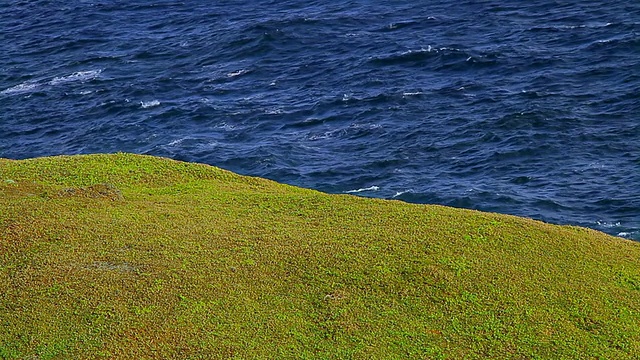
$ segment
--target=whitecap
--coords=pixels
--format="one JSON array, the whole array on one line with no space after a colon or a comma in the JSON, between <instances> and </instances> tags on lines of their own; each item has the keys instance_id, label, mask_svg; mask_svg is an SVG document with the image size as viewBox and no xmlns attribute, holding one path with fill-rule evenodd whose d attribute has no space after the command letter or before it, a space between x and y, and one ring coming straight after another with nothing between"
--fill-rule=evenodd
<instances>
[{"instance_id":1,"label":"whitecap","mask_svg":"<svg viewBox=\"0 0 640 360\"><path fill-rule=\"evenodd\" d=\"M226 131L232 131L236 129L236 127L235 125L227 124L226 122L222 122L215 127L220 128Z\"/></svg>"},{"instance_id":2,"label":"whitecap","mask_svg":"<svg viewBox=\"0 0 640 360\"><path fill-rule=\"evenodd\" d=\"M249 72L249 70L243 69L233 72L231 72L226 74L227 77L235 77L243 75Z\"/></svg>"},{"instance_id":3,"label":"whitecap","mask_svg":"<svg viewBox=\"0 0 640 360\"><path fill-rule=\"evenodd\" d=\"M103 71L100 69L96 70L80 71L66 76L56 77L48 83L53 86L70 82L80 81L83 82L95 79Z\"/></svg>"},{"instance_id":4,"label":"whitecap","mask_svg":"<svg viewBox=\"0 0 640 360\"><path fill-rule=\"evenodd\" d=\"M147 108L148 108L160 105L160 102L157 100L151 100L153 101L146 102L142 101L141 103L141 107L146 109Z\"/></svg>"},{"instance_id":5,"label":"whitecap","mask_svg":"<svg viewBox=\"0 0 640 360\"><path fill-rule=\"evenodd\" d=\"M14 86L4 90L0 92L0 94L7 95L15 94L19 94L33 91L35 89L39 86L38 85L37 83L26 82Z\"/></svg>"},{"instance_id":6,"label":"whitecap","mask_svg":"<svg viewBox=\"0 0 640 360\"><path fill-rule=\"evenodd\" d=\"M461 49L452 47L442 47L436 50L438 51L442 51L459 52L464 52Z\"/></svg>"},{"instance_id":7,"label":"whitecap","mask_svg":"<svg viewBox=\"0 0 640 360\"><path fill-rule=\"evenodd\" d=\"M382 125L378 124L368 124L364 123L366 124L353 124L348 128L355 129L367 129L372 130L382 128Z\"/></svg>"},{"instance_id":8,"label":"whitecap","mask_svg":"<svg viewBox=\"0 0 640 360\"><path fill-rule=\"evenodd\" d=\"M617 235L617 236L622 237L630 237L631 233L627 232L619 232Z\"/></svg>"},{"instance_id":9,"label":"whitecap","mask_svg":"<svg viewBox=\"0 0 640 360\"><path fill-rule=\"evenodd\" d=\"M265 112L266 114L273 115L282 114L284 111L280 108L273 108L269 109L266 109Z\"/></svg>"},{"instance_id":10,"label":"whitecap","mask_svg":"<svg viewBox=\"0 0 640 360\"><path fill-rule=\"evenodd\" d=\"M396 194L391 197L395 198L402 195L406 193L412 193L413 191L413 189L410 189L408 190L396 192Z\"/></svg>"},{"instance_id":11,"label":"whitecap","mask_svg":"<svg viewBox=\"0 0 640 360\"><path fill-rule=\"evenodd\" d=\"M182 138L174 140L167 144L169 146L175 146L180 144L185 140L188 138Z\"/></svg>"},{"instance_id":12,"label":"whitecap","mask_svg":"<svg viewBox=\"0 0 640 360\"><path fill-rule=\"evenodd\" d=\"M593 42L592 41L592 45L594 44L598 45L603 44L607 44L615 41L615 39L599 39L601 40L597 40Z\"/></svg>"},{"instance_id":13,"label":"whitecap","mask_svg":"<svg viewBox=\"0 0 640 360\"><path fill-rule=\"evenodd\" d=\"M413 54L414 53L420 53L431 52L433 49L431 45L428 45L426 49L425 48L421 48L418 50L408 50L400 53L400 56L404 56ZM437 52L437 49L436 50Z\"/></svg>"},{"instance_id":14,"label":"whitecap","mask_svg":"<svg viewBox=\"0 0 640 360\"><path fill-rule=\"evenodd\" d=\"M608 228L618 227L622 225L621 224L620 222L612 222L600 221L596 221L596 224L603 227Z\"/></svg>"},{"instance_id":15,"label":"whitecap","mask_svg":"<svg viewBox=\"0 0 640 360\"><path fill-rule=\"evenodd\" d=\"M103 102L98 105L101 107L103 106L115 104L117 102L114 100L108 100L110 101Z\"/></svg>"},{"instance_id":16,"label":"whitecap","mask_svg":"<svg viewBox=\"0 0 640 360\"><path fill-rule=\"evenodd\" d=\"M417 92L403 92L402 96L414 96L421 95L424 93L420 91L415 91Z\"/></svg>"},{"instance_id":17,"label":"whitecap","mask_svg":"<svg viewBox=\"0 0 640 360\"><path fill-rule=\"evenodd\" d=\"M344 193L357 193L367 191L375 191L379 190L379 187L377 186L373 186L366 188L362 188L354 190L349 190Z\"/></svg>"},{"instance_id":18,"label":"whitecap","mask_svg":"<svg viewBox=\"0 0 640 360\"><path fill-rule=\"evenodd\" d=\"M330 137L330 132L327 132L322 134L316 135L310 135L308 139L311 141L322 140L322 139L326 139Z\"/></svg>"}]
</instances>

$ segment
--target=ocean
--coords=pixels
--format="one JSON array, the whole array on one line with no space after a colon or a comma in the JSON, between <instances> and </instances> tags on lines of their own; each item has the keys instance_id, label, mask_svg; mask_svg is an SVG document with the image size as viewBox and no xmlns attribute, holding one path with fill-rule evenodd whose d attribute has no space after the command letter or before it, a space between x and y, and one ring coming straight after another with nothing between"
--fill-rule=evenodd
<instances>
[{"instance_id":1,"label":"ocean","mask_svg":"<svg viewBox=\"0 0 640 360\"><path fill-rule=\"evenodd\" d=\"M585 226L629 239L640 240L640 1L517 1L348 1L332 3L313 1L131 1L103 0L47 1L4 1L0 7L0 157L16 159L63 154L130 152L210 164L237 172L328 192L444 205L524 216L553 223Z\"/></svg>"}]
</instances>

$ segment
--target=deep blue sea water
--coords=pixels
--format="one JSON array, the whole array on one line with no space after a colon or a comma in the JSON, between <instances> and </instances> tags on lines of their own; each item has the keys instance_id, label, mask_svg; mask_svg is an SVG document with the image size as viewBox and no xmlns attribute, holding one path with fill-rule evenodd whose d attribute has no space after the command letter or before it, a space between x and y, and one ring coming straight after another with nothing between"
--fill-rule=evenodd
<instances>
[{"instance_id":1,"label":"deep blue sea water","mask_svg":"<svg viewBox=\"0 0 640 360\"><path fill-rule=\"evenodd\" d=\"M640 241L640 1L486 0L436 1L181 1L31 0L0 3L0 157L17 159L48 155L127 151L211 164L234 171L333 193L349 193L423 203L432 203L519 215L556 223L586 226Z\"/></svg>"}]
</instances>

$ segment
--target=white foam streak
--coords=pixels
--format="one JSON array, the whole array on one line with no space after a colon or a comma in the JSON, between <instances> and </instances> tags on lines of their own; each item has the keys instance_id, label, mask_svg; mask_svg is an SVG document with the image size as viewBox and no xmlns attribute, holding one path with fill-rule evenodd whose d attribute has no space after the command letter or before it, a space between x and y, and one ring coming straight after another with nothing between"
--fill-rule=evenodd
<instances>
[{"instance_id":1,"label":"white foam streak","mask_svg":"<svg viewBox=\"0 0 640 360\"><path fill-rule=\"evenodd\" d=\"M349 190L345 192L347 193L358 193L366 191L375 191L379 190L379 187L377 186L373 186L366 188L362 188L354 190Z\"/></svg>"},{"instance_id":2,"label":"white foam streak","mask_svg":"<svg viewBox=\"0 0 640 360\"><path fill-rule=\"evenodd\" d=\"M174 140L167 144L169 146L175 146L180 145L183 141L187 139L188 138L180 138L175 140Z\"/></svg>"},{"instance_id":3,"label":"white foam streak","mask_svg":"<svg viewBox=\"0 0 640 360\"><path fill-rule=\"evenodd\" d=\"M249 70L243 69L233 72L227 73L227 77L235 77L243 75L249 72Z\"/></svg>"},{"instance_id":4,"label":"white foam streak","mask_svg":"<svg viewBox=\"0 0 640 360\"><path fill-rule=\"evenodd\" d=\"M70 82L78 81L83 82L95 79L103 71L100 69L98 70L80 71L69 75L60 77L56 77L48 83L53 86Z\"/></svg>"},{"instance_id":5,"label":"white foam streak","mask_svg":"<svg viewBox=\"0 0 640 360\"><path fill-rule=\"evenodd\" d=\"M405 56L410 55L414 53L422 53L431 52L432 50L432 49L431 45L427 45L429 46L425 49L426 48L421 48L418 50L407 50L400 53L400 56Z\"/></svg>"},{"instance_id":6,"label":"white foam streak","mask_svg":"<svg viewBox=\"0 0 640 360\"><path fill-rule=\"evenodd\" d=\"M410 190L396 192L396 194L391 197L395 198L402 195L406 193L412 193L413 191L413 189L408 189Z\"/></svg>"},{"instance_id":7,"label":"white foam streak","mask_svg":"<svg viewBox=\"0 0 640 360\"><path fill-rule=\"evenodd\" d=\"M34 83L25 82L4 90L0 92L0 94L6 95L19 94L23 93L30 92L38 87L38 84Z\"/></svg>"}]
</instances>

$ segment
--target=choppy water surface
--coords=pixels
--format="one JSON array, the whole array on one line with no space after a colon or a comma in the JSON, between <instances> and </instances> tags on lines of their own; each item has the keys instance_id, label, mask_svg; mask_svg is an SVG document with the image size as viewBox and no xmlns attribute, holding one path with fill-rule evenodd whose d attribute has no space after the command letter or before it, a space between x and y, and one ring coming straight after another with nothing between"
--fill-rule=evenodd
<instances>
[{"instance_id":1,"label":"choppy water surface","mask_svg":"<svg viewBox=\"0 0 640 360\"><path fill-rule=\"evenodd\" d=\"M349 193L424 203L434 203L527 216L555 223L583 225L640 241L640 2L572 1L350 1L342 2L286 1L250 3L238 1L95 1L11 1L0 4L0 157L23 158L47 155L126 151L212 164L235 171L334 193Z\"/></svg>"}]
</instances>

